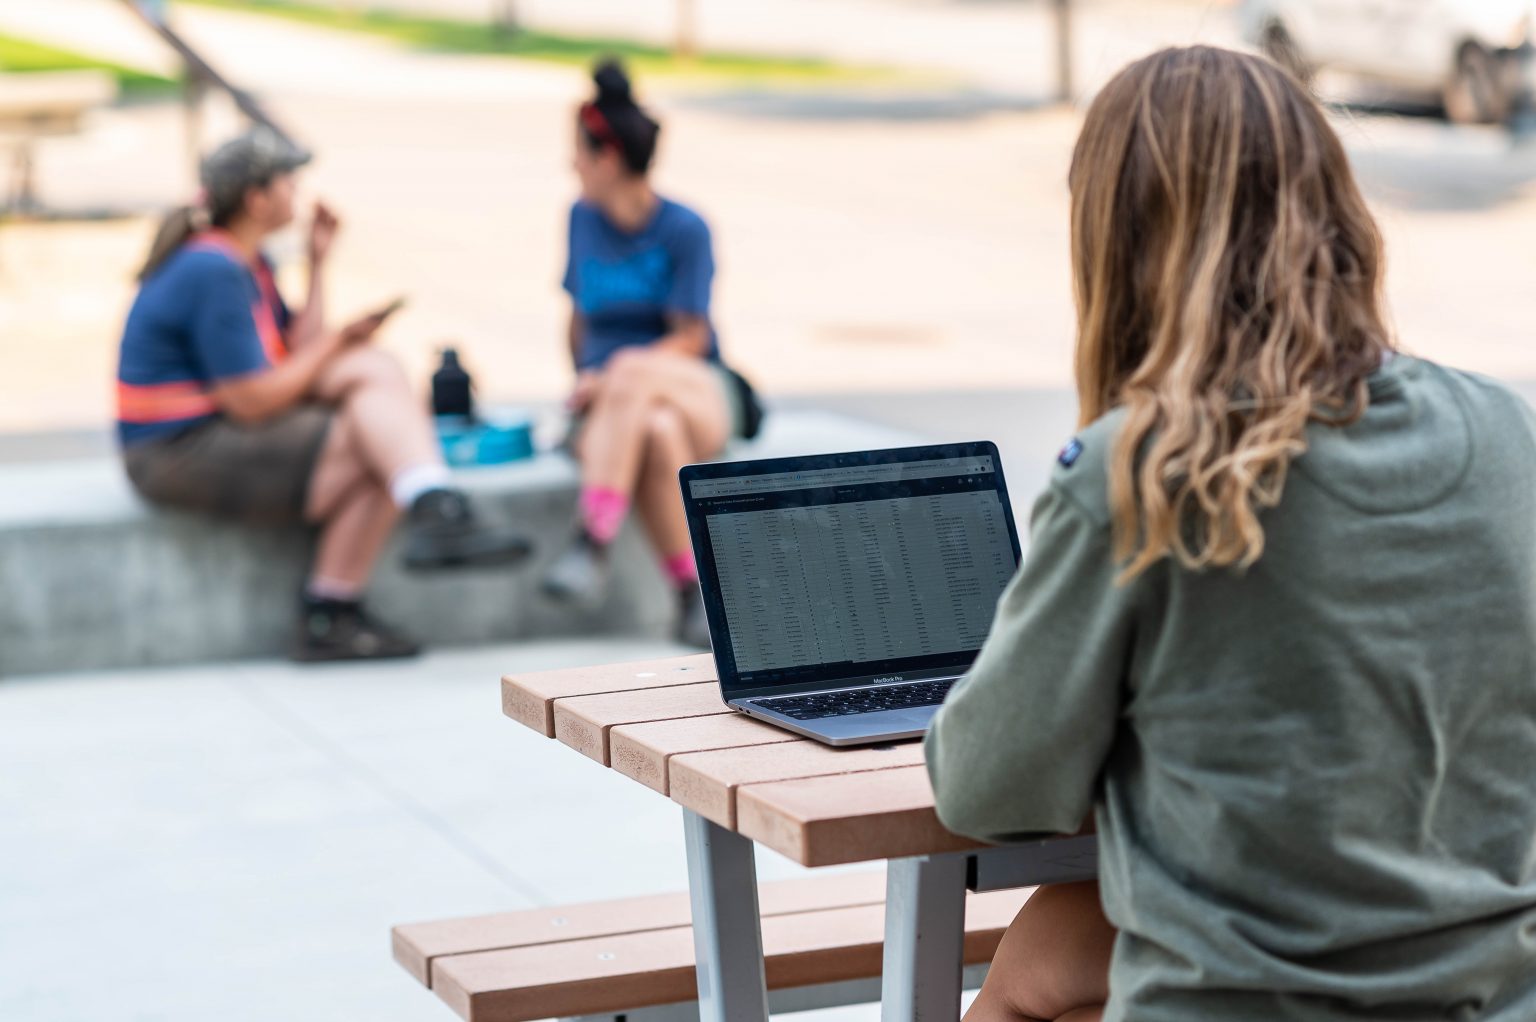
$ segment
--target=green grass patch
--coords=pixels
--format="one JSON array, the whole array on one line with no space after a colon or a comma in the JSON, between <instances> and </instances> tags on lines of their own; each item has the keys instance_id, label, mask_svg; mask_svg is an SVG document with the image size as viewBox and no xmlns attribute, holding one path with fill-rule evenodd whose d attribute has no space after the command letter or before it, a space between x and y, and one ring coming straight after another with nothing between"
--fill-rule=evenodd
<instances>
[{"instance_id":1,"label":"green grass patch","mask_svg":"<svg viewBox=\"0 0 1536 1022\"><path fill-rule=\"evenodd\" d=\"M265 14L319 27L360 32L422 50L456 54L499 55L588 67L602 56L620 57L635 74L704 76L735 79L785 79L812 82L864 82L896 78L895 72L874 68L857 68L813 58L784 58L708 52L683 59L665 48L626 40L562 35L528 29L510 30L487 23L447 19L366 7L366 0L344 8L302 0L176 0L183 4Z\"/></svg>"},{"instance_id":2,"label":"green grass patch","mask_svg":"<svg viewBox=\"0 0 1536 1022\"><path fill-rule=\"evenodd\" d=\"M180 86L177 80L137 70L69 51L5 35L0 35L0 72L17 73L56 71L97 70L109 73L116 79L121 93L125 95L141 95L174 91Z\"/></svg>"}]
</instances>

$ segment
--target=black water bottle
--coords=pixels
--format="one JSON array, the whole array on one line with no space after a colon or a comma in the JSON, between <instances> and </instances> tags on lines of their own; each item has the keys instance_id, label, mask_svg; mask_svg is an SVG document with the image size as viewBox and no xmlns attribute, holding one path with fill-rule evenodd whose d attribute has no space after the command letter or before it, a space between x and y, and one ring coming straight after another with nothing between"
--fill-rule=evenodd
<instances>
[{"instance_id":1,"label":"black water bottle","mask_svg":"<svg viewBox=\"0 0 1536 1022\"><path fill-rule=\"evenodd\" d=\"M441 365L432 377L432 402L433 414L439 416L460 416L467 419L473 416L472 379L460 364L457 351L452 347L442 350Z\"/></svg>"}]
</instances>

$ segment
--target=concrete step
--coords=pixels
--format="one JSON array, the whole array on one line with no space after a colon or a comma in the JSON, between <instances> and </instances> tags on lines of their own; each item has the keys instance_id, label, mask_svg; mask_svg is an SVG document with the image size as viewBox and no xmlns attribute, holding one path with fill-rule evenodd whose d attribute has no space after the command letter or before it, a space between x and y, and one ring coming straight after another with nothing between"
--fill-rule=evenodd
<instances>
[{"instance_id":1,"label":"concrete step","mask_svg":"<svg viewBox=\"0 0 1536 1022\"><path fill-rule=\"evenodd\" d=\"M115 458L0 465L0 676L278 656L285 651L294 622L296 600L311 553L313 533L302 529L256 529L150 507L131 490ZM540 544L532 563L513 569L482 569L414 576L403 571L391 549L370 586L370 602L382 616L429 643L460 644L595 634L663 636L671 625L675 605L635 523L629 524L614 547L614 581L605 603L592 611L577 611L549 601L538 592L538 578L573 528L577 478L574 465L562 455L544 455L515 465L458 471L456 481L476 496L485 515L516 524ZM765 457L886 447L921 442L910 434L825 412L798 411L770 416L762 436L730 450L729 457Z\"/></svg>"}]
</instances>

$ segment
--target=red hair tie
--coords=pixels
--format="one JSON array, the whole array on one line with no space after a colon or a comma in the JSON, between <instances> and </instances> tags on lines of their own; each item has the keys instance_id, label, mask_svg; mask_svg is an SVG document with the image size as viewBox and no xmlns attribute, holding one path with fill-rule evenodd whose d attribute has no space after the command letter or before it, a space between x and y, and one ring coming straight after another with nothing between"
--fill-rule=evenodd
<instances>
[{"instance_id":1,"label":"red hair tie","mask_svg":"<svg viewBox=\"0 0 1536 1022\"><path fill-rule=\"evenodd\" d=\"M588 102L580 107L579 118L582 124L597 141L603 145L612 147L622 151L623 147L606 118L594 103Z\"/></svg>"}]
</instances>

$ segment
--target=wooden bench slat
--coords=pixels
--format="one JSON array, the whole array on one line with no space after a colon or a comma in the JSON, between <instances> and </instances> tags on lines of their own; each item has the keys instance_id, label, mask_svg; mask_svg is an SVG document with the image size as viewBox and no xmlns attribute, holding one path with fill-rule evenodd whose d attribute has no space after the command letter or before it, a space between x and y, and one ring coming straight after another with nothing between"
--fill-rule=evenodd
<instances>
[{"instance_id":1,"label":"wooden bench slat","mask_svg":"<svg viewBox=\"0 0 1536 1022\"><path fill-rule=\"evenodd\" d=\"M394 959L422 984L431 986L432 962L447 956L687 926L692 922L689 896L685 891L616 900L532 909L398 925L391 930ZM885 879L883 870L853 873L826 874L761 884L759 891L760 912L765 917L830 908L884 903Z\"/></svg>"},{"instance_id":2,"label":"wooden bench slat","mask_svg":"<svg viewBox=\"0 0 1536 1022\"><path fill-rule=\"evenodd\" d=\"M733 831L737 825L737 792L741 786L754 783L860 773L924 764L923 746L918 742L866 748L840 749L808 741L789 744L730 749L674 756L668 765L669 791L674 801Z\"/></svg>"},{"instance_id":3,"label":"wooden bench slat","mask_svg":"<svg viewBox=\"0 0 1536 1022\"><path fill-rule=\"evenodd\" d=\"M801 864L815 866L967 850L984 846L945 830L937 818L931 786L924 766L911 766L864 773L744 785L737 792L737 831Z\"/></svg>"},{"instance_id":4,"label":"wooden bench slat","mask_svg":"<svg viewBox=\"0 0 1536 1022\"><path fill-rule=\"evenodd\" d=\"M693 1000L696 996L692 930L679 928L530 947L451 956L441 959L434 970L434 991L468 1022L527 1022L534 1019L602 1013ZM790 988L879 976L882 963L884 905L872 905L767 917L762 922L768 989ZM1014 890L972 896L968 899L964 956L967 965L990 961L1006 927L1031 892Z\"/></svg>"},{"instance_id":5,"label":"wooden bench slat","mask_svg":"<svg viewBox=\"0 0 1536 1022\"><path fill-rule=\"evenodd\" d=\"M668 765L670 759L681 754L779 744L804 741L799 736L756 720L740 712L615 726L609 732L609 749L613 769L665 795L670 793Z\"/></svg>"},{"instance_id":6,"label":"wooden bench slat","mask_svg":"<svg viewBox=\"0 0 1536 1022\"><path fill-rule=\"evenodd\" d=\"M623 724L701 716L730 712L720 698L718 684L712 682L557 699L554 706L555 738L608 767L610 761L608 736L610 728Z\"/></svg>"},{"instance_id":7,"label":"wooden bench slat","mask_svg":"<svg viewBox=\"0 0 1536 1022\"><path fill-rule=\"evenodd\" d=\"M548 737L555 737L554 702L569 697L638 690L717 680L718 676L712 655L694 654L685 656L505 676L502 680L502 707L505 715Z\"/></svg>"}]
</instances>

